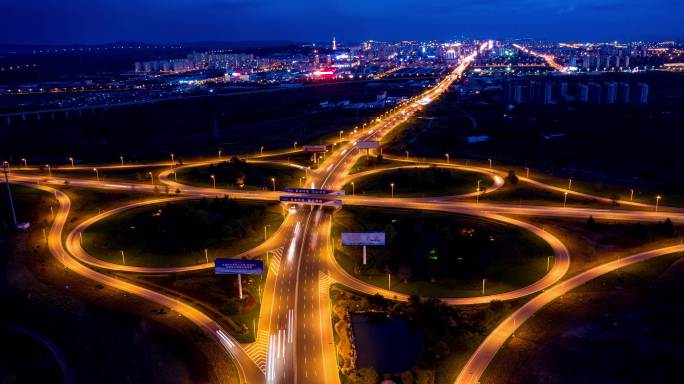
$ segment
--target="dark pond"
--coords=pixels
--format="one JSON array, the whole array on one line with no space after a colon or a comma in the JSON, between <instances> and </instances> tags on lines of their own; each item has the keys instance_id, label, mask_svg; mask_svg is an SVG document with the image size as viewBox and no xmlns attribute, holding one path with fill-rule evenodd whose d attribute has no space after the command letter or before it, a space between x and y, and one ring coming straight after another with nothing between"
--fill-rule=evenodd
<instances>
[{"instance_id":1,"label":"dark pond","mask_svg":"<svg viewBox=\"0 0 684 384\"><path fill-rule=\"evenodd\" d=\"M382 374L399 373L410 369L415 365L418 352L423 348L423 340L420 334L412 333L407 320L400 317L389 317L381 313L360 313L351 315L351 320L354 333L357 351L357 368L374 367Z\"/></svg>"}]
</instances>

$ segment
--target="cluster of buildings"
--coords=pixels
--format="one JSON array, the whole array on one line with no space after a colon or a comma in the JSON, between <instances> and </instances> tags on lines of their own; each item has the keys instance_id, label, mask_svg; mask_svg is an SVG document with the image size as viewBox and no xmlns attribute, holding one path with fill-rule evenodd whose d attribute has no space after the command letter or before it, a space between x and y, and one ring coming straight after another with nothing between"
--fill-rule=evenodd
<instances>
[{"instance_id":1,"label":"cluster of buildings","mask_svg":"<svg viewBox=\"0 0 684 384\"><path fill-rule=\"evenodd\" d=\"M359 44L342 46L333 37L332 44L314 44L285 48L283 53L272 53L261 56L249 53L238 53L222 51L192 52L184 58L164 59L134 62L135 73L151 74L176 73L195 70L215 69L225 71L227 80L274 82L313 79L352 78L369 78L382 77L389 71L405 68L443 67L452 67L458 65L463 57L478 47L478 42L421 42L411 41L391 42L367 41Z\"/></svg>"},{"instance_id":2,"label":"cluster of buildings","mask_svg":"<svg viewBox=\"0 0 684 384\"><path fill-rule=\"evenodd\" d=\"M510 104L524 104L551 105L560 102L566 103L571 102L599 104L648 104L649 86L645 83L632 84L625 82L617 82L613 81L601 83L596 82L582 83L575 83L533 80L526 83L515 81L505 81L503 85L504 100Z\"/></svg>"},{"instance_id":3,"label":"cluster of buildings","mask_svg":"<svg viewBox=\"0 0 684 384\"><path fill-rule=\"evenodd\" d=\"M235 53L207 52L191 52L186 58L154 60L135 62L134 67L136 73L150 73L171 72L175 73L203 69L216 69L239 68L254 64L255 59L253 54Z\"/></svg>"}]
</instances>

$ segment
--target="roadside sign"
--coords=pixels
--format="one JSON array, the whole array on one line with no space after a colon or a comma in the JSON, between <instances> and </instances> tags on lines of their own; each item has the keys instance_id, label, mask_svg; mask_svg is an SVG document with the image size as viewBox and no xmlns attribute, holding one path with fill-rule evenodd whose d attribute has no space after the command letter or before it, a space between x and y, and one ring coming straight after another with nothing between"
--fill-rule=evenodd
<instances>
[{"instance_id":1,"label":"roadside sign","mask_svg":"<svg viewBox=\"0 0 684 384\"><path fill-rule=\"evenodd\" d=\"M348 246L385 246L385 232L342 232L341 235L342 244Z\"/></svg>"},{"instance_id":2,"label":"roadside sign","mask_svg":"<svg viewBox=\"0 0 684 384\"><path fill-rule=\"evenodd\" d=\"M215 260L215 274L244 274L261 275L264 271L264 266L263 261L259 260L227 259L229 258L219 258Z\"/></svg>"},{"instance_id":3,"label":"roadside sign","mask_svg":"<svg viewBox=\"0 0 684 384\"><path fill-rule=\"evenodd\" d=\"M284 191L288 193L310 194L311 195L344 195L344 191L338 191L322 189L317 189L297 188L285 188Z\"/></svg>"},{"instance_id":4,"label":"roadside sign","mask_svg":"<svg viewBox=\"0 0 684 384\"><path fill-rule=\"evenodd\" d=\"M379 141L358 141L356 145L358 149L376 149L380 147Z\"/></svg>"},{"instance_id":5,"label":"roadside sign","mask_svg":"<svg viewBox=\"0 0 684 384\"><path fill-rule=\"evenodd\" d=\"M303 147L303 151L306 152L326 152L326 146L324 145L304 145Z\"/></svg>"},{"instance_id":6,"label":"roadside sign","mask_svg":"<svg viewBox=\"0 0 684 384\"><path fill-rule=\"evenodd\" d=\"M279 200L282 202L295 203L311 204L322 205L340 205L342 204L341 200L334 200L323 198L318 197L300 196L280 196Z\"/></svg>"}]
</instances>

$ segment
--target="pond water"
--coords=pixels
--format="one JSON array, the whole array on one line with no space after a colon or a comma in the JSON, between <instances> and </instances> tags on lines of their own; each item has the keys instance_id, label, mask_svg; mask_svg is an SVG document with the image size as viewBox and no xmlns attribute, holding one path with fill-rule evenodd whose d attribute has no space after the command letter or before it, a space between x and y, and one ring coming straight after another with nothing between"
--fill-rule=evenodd
<instances>
[{"instance_id":1,"label":"pond water","mask_svg":"<svg viewBox=\"0 0 684 384\"><path fill-rule=\"evenodd\" d=\"M485 142L489 140L491 138L488 136L484 135L480 135L478 136L468 136L467 138L468 144L472 144L481 142Z\"/></svg>"},{"instance_id":2,"label":"pond water","mask_svg":"<svg viewBox=\"0 0 684 384\"><path fill-rule=\"evenodd\" d=\"M423 339L421 335L411 331L407 320L400 317L388 317L383 313L359 313L350 315L357 349L357 368L374 367L382 374L399 373L412 368L415 364L418 353L423 347Z\"/></svg>"}]
</instances>

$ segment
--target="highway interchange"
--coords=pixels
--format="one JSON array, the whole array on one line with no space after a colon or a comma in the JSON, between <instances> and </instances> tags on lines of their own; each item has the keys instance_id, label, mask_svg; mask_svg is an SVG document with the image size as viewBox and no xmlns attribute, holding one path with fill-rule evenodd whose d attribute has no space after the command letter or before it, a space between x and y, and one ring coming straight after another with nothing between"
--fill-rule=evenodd
<instances>
[{"instance_id":1,"label":"highway interchange","mask_svg":"<svg viewBox=\"0 0 684 384\"><path fill-rule=\"evenodd\" d=\"M406 301L409 296L362 282L348 273L336 262L332 248L331 229L334 210L314 205L300 205L263 244L236 257L258 257L267 252L271 253L258 323L258 336L254 343L242 344L209 315L177 298L119 279L100 270L134 273L178 273L213 268L213 263L161 268L142 267L106 262L88 253L81 245L80 236L94 223L130 209L175 200L228 195L232 198L265 201L278 201L282 191L254 191L204 187L182 184L173 177L180 166L170 162L134 165L100 165L98 169L130 167L169 167L149 183L137 183L80 178L47 176L16 167L10 174L11 182L39 189L54 195L59 204L47 237L49 249L54 258L71 270L87 278L144 298L173 310L186 317L222 346L238 368L241 383L337 383L339 379L328 289L333 282L367 294L379 293L386 297ZM566 292L601 275L638 262L684 250L682 245L647 251L604 264L566 279L572 257L562 241L544 229L524 221L524 217L594 218L598 219L632 221L661 221L667 218L676 223L684 223L684 210L630 201L618 201L623 209L563 207L556 205L517 205L465 200L481 193L492 193L503 186L506 174L503 170L434 160L405 159L401 157L385 156L391 160L407 162L398 168L437 166L478 173L492 179L492 187L483 192L477 191L459 196L433 197L404 197L338 196L343 205L404 208L458 213L486 218L522 228L537 235L549 244L554 254L554 263L545 276L532 284L504 293L471 297L447 297L442 300L451 305L469 305L534 296L502 322L484 341L470 358L455 383L477 383L488 365L513 332L535 313ZM475 57L475 53L463 59L461 65L436 85L402 105L380 116L368 128L349 134L347 142L339 145L316 170L309 171L306 184L316 188L336 190L355 178L390 169L375 170L349 175L351 168L364 153L355 148L355 143L364 140L380 140L388 133L442 94L461 77ZM182 190L179 197L148 198L112 209L82 220L68 233L63 233L72 207L69 197L58 188L67 181L71 187L146 193L154 193L157 186L166 185L172 190ZM589 198L598 202L613 203L612 199L549 185L528 177L520 177L520 182L559 193ZM268 158L297 150L289 150L249 156L250 161L294 166L288 162ZM188 161L182 167L206 166L217 160ZM75 167L63 167L64 173Z\"/></svg>"}]
</instances>

